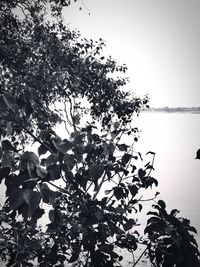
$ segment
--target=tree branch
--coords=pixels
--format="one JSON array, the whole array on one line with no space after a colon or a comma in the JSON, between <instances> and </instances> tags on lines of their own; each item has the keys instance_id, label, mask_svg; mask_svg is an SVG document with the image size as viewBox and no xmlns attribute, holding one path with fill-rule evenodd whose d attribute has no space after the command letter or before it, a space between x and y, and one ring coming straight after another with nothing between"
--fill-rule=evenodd
<instances>
[{"instance_id":1,"label":"tree branch","mask_svg":"<svg viewBox=\"0 0 200 267\"><path fill-rule=\"evenodd\" d=\"M16 121L22 128L25 132L29 134L32 138L42 145L51 153L55 155L57 154L52 150L43 142L37 137L29 130L20 122L18 121Z\"/></svg>"},{"instance_id":2,"label":"tree branch","mask_svg":"<svg viewBox=\"0 0 200 267\"><path fill-rule=\"evenodd\" d=\"M47 181L50 185L58 189L59 190L63 191L63 192L67 193L66 190L65 190L62 188L56 185L49 181Z\"/></svg>"}]
</instances>

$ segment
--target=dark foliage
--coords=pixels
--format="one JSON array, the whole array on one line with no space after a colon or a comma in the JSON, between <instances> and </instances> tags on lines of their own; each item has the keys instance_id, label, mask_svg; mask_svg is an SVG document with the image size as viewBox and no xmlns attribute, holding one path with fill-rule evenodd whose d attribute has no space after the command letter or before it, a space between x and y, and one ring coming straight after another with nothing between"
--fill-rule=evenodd
<instances>
[{"instance_id":1,"label":"dark foliage","mask_svg":"<svg viewBox=\"0 0 200 267\"><path fill-rule=\"evenodd\" d=\"M146 165L143 161L140 153L134 152L134 144L138 139L138 129L133 126L132 119L134 114L138 115L141 108L147 107L148 98L136 98L121 89L128 82L122 75L126 70L126 66L118 66L112 58L104 58L101 53L104 43L101 39L97 43L91 40L81 39L79 32L71 31L64 25L61 15L62 8L69 5L70 1L61 0L13 1L0 1L0 142L0 182L5 184L5 202L0 211L0 256L7 266L64 266L64 262L75 263L79 266L120 266L120 261L124 258L120 255L118 247L133 253L141 242L147 246L149 252L148 257L154 266L172 266L172 262L178 266L197 266L199 256L196 241L188 231L195 231L186 219L176 218L175 210L167 214L164 202L160 200L155 207L159 212L149 214L156 215L149 220L145 231L148 235L148 242L137 233L137 213L142 210L142 191L158 185L157 180L151 176L155 154L151 152L147 153L150 160ZM38 220L43 220L45 213L49 218L49 223L42 228L38 227ZM117 71L122 78L114 78ZM23 13L21 19L17 16L19 12ZM190 251L190 255L186 256L185 251ZM46 20L50 15L51 21Z\"/></svg>"},{"instance_id":2,"label":"dark foliage","mask_svg":"<svg viewBox=\"0 0 200 267\"><path fill-rule=\"evenodd\" d=\"M151 211L147 213L153 216L147 220L147 226L144 232L148 234L149 240L147 244L148 248L148 255L152 263L156 266L167 266L165 267L175 266L179 267L200 266L199 260L198 259L200 254L197 247L198 247L197 243L192 233L197 233L196 229L190 225L190 221L187 219L179 217L178 219L177 214L180 212L174 208L169 214L166 210L166 205L163 200L159 200L157 205L152 205L156 211Z\"/></svg>"}]
</instances>

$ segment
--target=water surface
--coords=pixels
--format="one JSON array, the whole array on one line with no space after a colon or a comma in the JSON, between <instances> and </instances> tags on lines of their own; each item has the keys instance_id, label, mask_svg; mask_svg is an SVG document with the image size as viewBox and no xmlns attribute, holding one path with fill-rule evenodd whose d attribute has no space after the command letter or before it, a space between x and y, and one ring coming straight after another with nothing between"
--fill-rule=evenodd
<instances>
[{"instance_id":1,"label":"water surface","mask_svg":"<svg viewBox=\"0 0 200 267\"><path fill-rule=\"evenodd\" d=\"M180 216L186 217L191 220L191 224L200 232L200 160L195 160L196 152L200 146L200 114L182 113L164 113L159 112L155 113L141 113L137 120L138 126L142 131L137 146L137 148L145 154L145 152L152 151L156 152L155 165L154 163L155 170L152 174L159 182L159 186L158 190L160 193L159 197L165 200L169 209L176 208L181 211ZM198 235L198 242L200 245L200 236Z\"/></svg>"}]
</instances>

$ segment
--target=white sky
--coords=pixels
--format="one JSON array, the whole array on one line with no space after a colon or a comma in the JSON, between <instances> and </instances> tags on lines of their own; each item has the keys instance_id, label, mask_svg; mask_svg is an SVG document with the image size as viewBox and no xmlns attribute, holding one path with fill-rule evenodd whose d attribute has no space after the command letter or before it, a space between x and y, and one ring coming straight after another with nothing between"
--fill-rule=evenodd
<instances>
[{"instance_id":1,"label":"white sky","mask_svg":"<svg viewBox=\"0 0 200 267\"><path fill-rule=\"evenodd\" d=\"M107 52L120 64L125 63L129 69L127 73L130 79L130 89L138 95L150 94L150 106L200 106L200 10L200 0L84 0L85 4L90 11L90 17L86 8L79 12L79 3L73 4L69 7L65 9L64 15L66 22L70 23L71 28L77 28L84 37L96 39L101 38L105 40L107 44Z\"/></svg>"}]
</instances>

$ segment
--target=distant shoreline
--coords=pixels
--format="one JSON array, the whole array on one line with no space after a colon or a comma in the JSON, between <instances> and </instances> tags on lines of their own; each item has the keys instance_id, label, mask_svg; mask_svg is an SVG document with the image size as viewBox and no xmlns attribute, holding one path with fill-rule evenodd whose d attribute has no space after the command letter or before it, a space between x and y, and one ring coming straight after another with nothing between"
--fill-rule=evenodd
<instances>
[{"instance_id":1,"label":"distant shoreline","mask_svg":"<svg viewBox=\"0 0 200 267\"><path fill-rule=\"evenodd\" d=\"M154 107L147 109L141 111L144 112L157 112L174 113L185 113L200 114L200 107L175 107L171 108L173 107L169 107L153 108Z\"/></svg>"}]
</instances>

